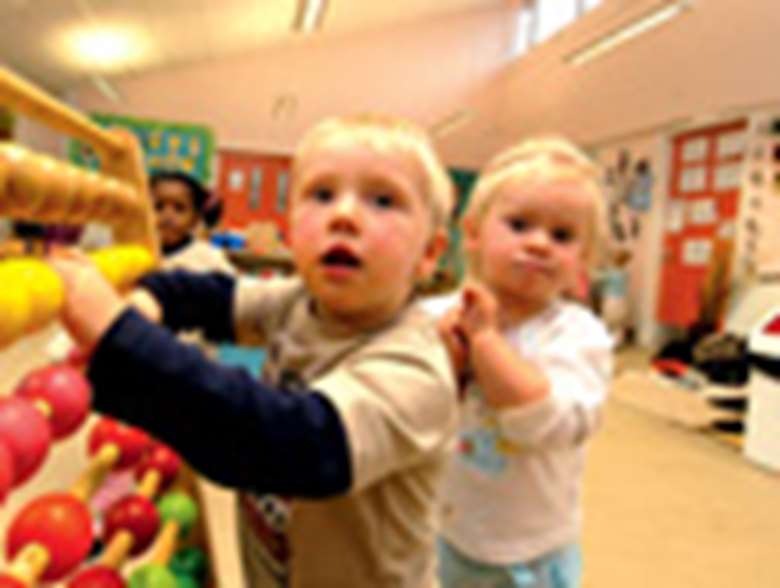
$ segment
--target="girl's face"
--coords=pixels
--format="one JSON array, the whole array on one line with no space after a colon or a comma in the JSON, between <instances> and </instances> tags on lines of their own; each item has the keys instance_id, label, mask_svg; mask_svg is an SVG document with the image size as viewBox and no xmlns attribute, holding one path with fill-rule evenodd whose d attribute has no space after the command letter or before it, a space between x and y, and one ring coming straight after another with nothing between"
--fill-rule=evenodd
<instances>
[{"instance_id":1,"label":"girl's face","mask_svg":"<svg viewBox=\"0 0 780 588\"><path fill-rule=\"evenodd\" d=\"M152 189L152 196L157 217L157 226L163 247L175 246L185 240L195 228L199 220L198 213L193 204L193 197L188 186L178 180L163 180L156 183Z\"/></svg>"},{"instance_id":2,"label":"girl's face","mask_svg":"<svg viewBox=\"0 0 780 588\"><path fill-rule=\"evenodd\" d=\"M504 311L521 316L540 310L575 284L584 266L588 245L593 238L593 195L580 179L517 177L508 179L499 185L491 203L481 220L466 226L466 247L478 266L478 277L495 293Z\"/></svg>"}]
</instances>

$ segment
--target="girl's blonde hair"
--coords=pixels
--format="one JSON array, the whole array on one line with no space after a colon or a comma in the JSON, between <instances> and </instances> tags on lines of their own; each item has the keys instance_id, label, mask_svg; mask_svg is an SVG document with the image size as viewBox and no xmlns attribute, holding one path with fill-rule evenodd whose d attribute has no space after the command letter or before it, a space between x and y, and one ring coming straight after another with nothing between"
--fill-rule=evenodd
<instances>
[{"instance_id":1,"label":"girl's blonde hair","mask_svg":"<svg viewBox=\"0 0 780 588\"><path fill-rule=\"evenodd\" d=\"M325 119L309 130L298 145L292 167L292 182L295 182L301 166L311 152L326 145L345 143L356 143L364 145L378 153L400 153L412 157L419 165L423 174L423 200L431 215L433 229L446 228L454 205L454 186L445 168L439 159L426 131L409 120L394 116L375 114L357 114Z\"/></svg>"},{"instance_id":2,"label":"girl's blonde hair","mask_svg":"<svg viewBox=\"0 0 780 588\"><path fill-rule=\"evenodd\" d=\"M592 198L592 214L588 241L585 245L585 258L591 268L603 262L603 249L607 235L605 202L600 180L599 168L583 151L570 141L560 136L546 135L529 139L500 152L489 161L482 171L470 199L463 218L464 225L478 226L495 200L501 185L508 180L524 177L549 180L565 179L580 182ZM478 260L468 259L474 274Z\"/></svg>"}]
</instances>

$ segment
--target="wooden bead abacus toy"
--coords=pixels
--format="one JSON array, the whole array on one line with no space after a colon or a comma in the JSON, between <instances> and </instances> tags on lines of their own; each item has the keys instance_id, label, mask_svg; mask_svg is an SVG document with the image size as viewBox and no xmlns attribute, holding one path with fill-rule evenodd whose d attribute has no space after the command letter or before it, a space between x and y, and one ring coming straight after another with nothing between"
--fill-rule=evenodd
<instances>
[{"instance_id":1,"label":"wooden bead abacus toy","mask_svg":"<svg viewBox=\"0 0 780 588\"><path fill-rule=\"evenodd\" d=\"M120 572L126 561L152 546L152 563L131 575L129 585L154 587L175 586L175 575L164 572L182 531L195 525L199 510L192 499L180 493L165 496L157 505L151 501L179 475L181 460L169 449L152 441L143 431L102 419L91 428L88 440L89 461L69 489L46 492L24 503L4 531L8 564L0 568L0 587L30 588L41 583L69 579L69 588L127 586ZM37 120L47 126L86 143L95 151L101 164L101 173L85 170L12 143L0 142L0 216L22 221L78 225L95 222L110 226L116 245L89 254L94 264L117 289L126 289L158 263L158 243L141 150L136 138L126 131L102 129L81 114L55 100L5 68L0 68L0 106ZM0 397L0 501L27 482L45 462L52 442L77 432L89 414L90 388L79 366L78 356L28 373L8 397ZM0 259L0 351L51 324L60 314L64 293L60 277L44 260L29 256ZM135 468L138 484L136 491L109 507L103 519L102 549L96 561L79 570L93 549L95 536L90 500L112 470Z\"/></svg>"}]
</instances>

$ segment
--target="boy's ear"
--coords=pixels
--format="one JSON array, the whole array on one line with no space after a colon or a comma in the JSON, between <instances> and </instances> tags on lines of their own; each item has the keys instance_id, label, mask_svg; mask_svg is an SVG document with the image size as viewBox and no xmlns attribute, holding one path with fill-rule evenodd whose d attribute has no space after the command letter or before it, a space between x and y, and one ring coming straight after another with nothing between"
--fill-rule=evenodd
<instances>
[{"instance_id":1,"label":"boy's ear","mask_svg":"<svg viewBox=\"0 0 780 588\"><path fill-rule=\"evenodd\" d=\"M445 229L437 229L428 241L426 245L416 271L416 276L418 280L423 280L429 278L433 273L438 265L438 261L441 256L447 249L449 242L448 234Z\"/></svg>"}]
</instances>

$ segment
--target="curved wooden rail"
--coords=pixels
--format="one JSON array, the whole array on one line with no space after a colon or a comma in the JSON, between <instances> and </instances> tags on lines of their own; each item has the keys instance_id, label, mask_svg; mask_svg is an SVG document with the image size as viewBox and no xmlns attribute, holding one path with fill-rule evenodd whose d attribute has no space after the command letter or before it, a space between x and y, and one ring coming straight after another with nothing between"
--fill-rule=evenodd
<instances>
[{"instance_id":1,"label":"curved wooden rail","mask_svg":"<svg viewBox=\"0 0 780 588\"><path fill-rule=\"evenodd\" d=\"M0 67L0 105L35 119L47 126L83 141L95 149L102 166L99 174L10 143L0 143L0 215L18 220L79 225L91 222L103 223L111 227L115 242L125 245L139 245L146 250L146 255L119 248L122 253L108 252L95 260L113 283L121 287L141 269L149 270L159 259L159 247L141 148L133 133L118 129L103 129L82 114L63 104L6 68ZM58 279L41 280L47 273L28 260L20 265L0 264L0 283L0 322L0 346L8 344L52 319L59 308Z\"/></svg>"}]
</instances>

